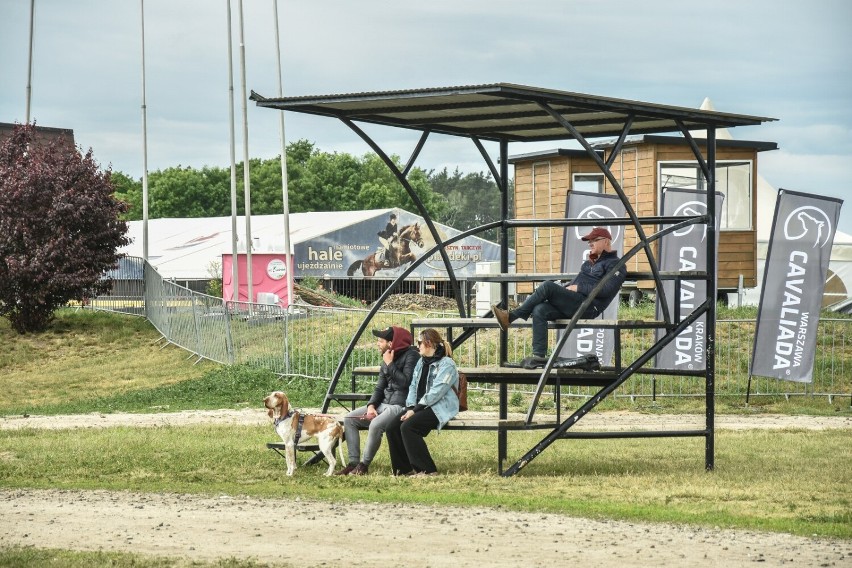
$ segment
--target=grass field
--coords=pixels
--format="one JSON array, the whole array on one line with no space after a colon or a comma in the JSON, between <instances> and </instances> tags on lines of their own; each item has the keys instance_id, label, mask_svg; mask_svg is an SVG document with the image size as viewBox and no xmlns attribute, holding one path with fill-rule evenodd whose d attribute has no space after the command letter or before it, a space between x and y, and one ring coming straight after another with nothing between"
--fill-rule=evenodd
<instances>
[{"instance_id":1,"label":"grass field","mask_svg":"<svg viewBox=\"0 0 852 568\"><path fill-rule=\"evenodd\" d=\"M574 440L554 445L514 478L503 479L495 473L495 434L451 431L430 438L430 446L446 475L428 484L417 485L382 474L342 480L321 478L319 470L287 480L280 459L264 447L270 436L269 428L219 425L136 429L129 427L90 430L0 431L0 487L73 488L225 494L277 497L283 493L334 501L368 501L498 506L510 509L656 522L661 521L852 538L852 518L848 488L852 478L848 430L720 431L716 439L716 471L703 471L703 439ZM227 368L207 363L195 365L183 350L157 345L157 334L143 319L84 311L65 311L49 332L38 336L18 336L0 319L0 362L6 387L0 394L0 415L125 411L142 412L257 406L264 395L287 381L269 372L242 366ZM777 400L749 411L850 414L847 400L829 406L823 397L817 403L801 397L791 401ZM285 388L306 405L319 403L326 389L324 381L289 380ZM639 406L622 400L604 408L658 412L694 411L693 403ZM510 436L509 457L520 455L542 436L536 432ZM384 448L374 463L376 472L389 469ZM474 408L490 403L486 395L472 398ZM743 410L731 404L721 410L729 413Z\"/></svg>"}]
</instances>

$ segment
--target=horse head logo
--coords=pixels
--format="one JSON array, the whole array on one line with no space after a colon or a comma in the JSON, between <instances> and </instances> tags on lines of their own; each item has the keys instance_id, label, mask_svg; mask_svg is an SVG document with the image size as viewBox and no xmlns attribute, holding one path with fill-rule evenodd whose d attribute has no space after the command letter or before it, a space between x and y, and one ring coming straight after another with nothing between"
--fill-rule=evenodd
<instances>
[{"instance_id":1,"label":"horse head logo","mask_svg":"<svg viewBox=\"0 0 852 568\"><path fill-rule=\"evenodd\" d=\"M679 205L672 216L679 216L692 217L704 215L707 210L706 204L700 201L690 201ZM696 224L692 224L672 233L673 236L681 237L691 233L696 226ZM702 242L706 239L707 231L707 225L704 223L703 228Z\"/></svg>"},{"instance_id":2,"label":"horse head logo","mask_svg":"<svg viewBox=\"0 0 852 568\"><path fill-rule=\"evenodd\" d=\"M618 215L610 208L604 205L591 205L582 210L577 217L579 219L599 219L618 218ZM623 227L619 225L615 226L601 224L597 225L606 228L612 236L612 244L617 243L622 236L623 231ZM575 234L578 240L590 230L588 227L575 227Z\"/></svg>"},{"instance_id":3,"label":"horse head logo","mask_svg":"<svg viewBox=\"0 0 852 568\"><path fill-rule=\"evenodd\" d=\"M784 235L786 239L791 241L800 240L813 241L813 248L825 246L828 242L832 232L831 220L823 210L813 206L802 206L792 211L787 217L784 223Z\"/></svg>"}]
</instances>

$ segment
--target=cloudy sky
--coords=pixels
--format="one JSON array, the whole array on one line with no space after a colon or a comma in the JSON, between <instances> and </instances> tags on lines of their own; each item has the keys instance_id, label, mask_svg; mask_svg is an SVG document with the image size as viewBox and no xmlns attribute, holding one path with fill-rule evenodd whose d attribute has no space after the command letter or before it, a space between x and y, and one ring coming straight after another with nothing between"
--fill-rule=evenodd
<instances>
[{"instance_id":1,"label":"cloudy sky","mask_svg":"<svg viewBox=\"0 0 852 568\"><path fill-rule=\"evenodd\" d=\"M846 198L839 229L852 234L852 4L846 0L717 0L713 2L609 0L433 0L427 3L398 0L278 0L285 95L307 95L506 82L696 108L708 96L717 110L779 118L777 123L732 130L734 138L777 142L780 150L760 154L759 172L775 187ZM139 178L142 172L141 43L140 0L36 0L31 116L39 125L74 129L76 141L85 149L91 147L100 163ZM229 165L227 25L227 0L145 0L145 28L149 171L174 166ZM24 122L26 115L29 0L0 0L0 122ZM272 0L244 0L246 87L268 97L278 95ZM323 150L363 154L369 150L355 134L333 120L286 114L287 141L306 137ZM486 169L471 142L434 135L417 163L422 167L482 171ZM264 159L280 153L277 113L248 104L250 155ZM416 139L409 133L366 128L385 147L407 159ZM238 1L233 0L234 78L237 120L241 118ZM511 154L555 147L551 142L544 146L510 145ZM237 124L237 156L242 157L241 125Z\"/></svg>"}]
</instances>

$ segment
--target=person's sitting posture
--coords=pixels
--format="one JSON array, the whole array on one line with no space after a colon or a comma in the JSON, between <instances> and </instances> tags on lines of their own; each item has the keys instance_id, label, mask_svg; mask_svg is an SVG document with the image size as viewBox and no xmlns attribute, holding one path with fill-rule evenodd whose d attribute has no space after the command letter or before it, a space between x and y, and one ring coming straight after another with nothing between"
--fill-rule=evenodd
<instances>
[{"instance_id":1,"label":"person's sitting posture","mask_svg":"<svg viewBox=\"0 0 852 568\"><path fill-rule=\"evenodd\" d=\"M533 341L532 356L524 359L523 364L524 368L535 368L546 364L548 322L560 319L571 319L591 292L619 260L617 253L611 247L612 236L606 228L596 227L581 239L588 242L590 249L589 258L582 264L579 274L566 286L550 281L543 282L536 289L519 307L511 311L507 311L497 306L492 306L492 311L501 329L507 330L513 321L520 319L525 320L532 316ZM610 277L582 315L582 319L592 319L600 315L617 295L625 279L626 272L622 266Z\"/></svg>"},{"instance_id":2,"label":"person's sitting posture","mask_svg":"<svg viewBox=\"0 0 852 568\"><path fill-rule=\"evenodd\" d=\"M426 329L420 335L418 346L422 357L415 367L406 402L406 409L395 425L387 431L388 447L394 475L437 475L437 469L424 439L431 431L441 428L459 412L459 400L456 391L459 378L457 367L452 357L452 350L435 329Z\"/></svg>"},{"instance_id":3,"label":"person's sitting posture","mask_svg":"<svg viewBox=\"0 0 852 568\"><path fill-rule=\"evenodd\" d=\"M373 393L367 405L355 409L344 417L344 433L348 451L348 465L334 475L363 475L368 473L368 469L381 444L382 436L391 424L396 424L403 413L414 369L420 358L418 349L412 346L412 334L404 328L394 326L381 330L373 330L372 334L377 337L376 344L382 355L382 362L379 372L379 378ZM360 441L359 430L369 430L362 457L360 450Z\"/></svg>"}]
</instances>

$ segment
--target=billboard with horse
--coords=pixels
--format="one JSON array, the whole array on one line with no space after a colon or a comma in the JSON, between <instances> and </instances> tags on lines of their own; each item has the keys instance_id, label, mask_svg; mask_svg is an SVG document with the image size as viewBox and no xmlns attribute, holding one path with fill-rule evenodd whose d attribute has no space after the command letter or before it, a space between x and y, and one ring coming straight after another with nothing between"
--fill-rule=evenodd
<instances>
[{"instance_id":1,"label":"billboard with horse","mask_svg":"<svg viewBox=\"0 0 852 568\"><path fill-rule=\"evenodd\" d=\"M391 209L379 212L376 216L345 227L338 228L295 244L295 275L299 278L307 276L342 278L346 277L394 279L413 262L434 247L436 241L421 217L400 209ZM475 275L476 262L500 260L500 249L498 244L476 237L469 237L446 247L455 275L460 278ZM439 254L435 253L418 267L410 277L447 278L447 270ZM435 223L438 235L442 241L459 234L459 230ZM514 258L514 252L510 250L510 259Z\"/></svg>"}]
</instances>

